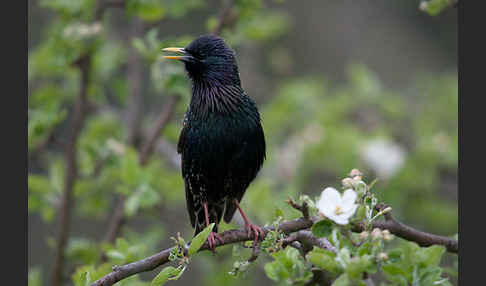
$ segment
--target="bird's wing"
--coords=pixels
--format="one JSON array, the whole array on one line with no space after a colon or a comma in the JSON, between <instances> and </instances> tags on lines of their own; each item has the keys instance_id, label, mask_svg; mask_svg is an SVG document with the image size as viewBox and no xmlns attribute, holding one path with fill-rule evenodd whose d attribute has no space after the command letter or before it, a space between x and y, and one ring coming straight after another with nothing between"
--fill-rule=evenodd
<instances>
[{"instance_id":1,"label":"bird's wing","mask_svg":"<svg viewBox=\"0 0 486 286\"><path fill-rule=\"evenodd\" d=\"M184 178L186 197L186 205L190 220L192 226L195 227L195 214L193 198L191 191L188 188L188 182Z\"/></svg>"},{"instance_id":2,"label":"bird's wing","mask_svg":"<svg viewBox=\"0 0 486 286\"><path fill-rule=\"evenodd\" d=\"M188 125L189 123L188 116L188 112L186 112L184 116L183 125L183 126L180 133L177 148L177 152L180 154L182 154L182 152L184 145L186 134L189 127Z\"/></svg>"}]
</instances>

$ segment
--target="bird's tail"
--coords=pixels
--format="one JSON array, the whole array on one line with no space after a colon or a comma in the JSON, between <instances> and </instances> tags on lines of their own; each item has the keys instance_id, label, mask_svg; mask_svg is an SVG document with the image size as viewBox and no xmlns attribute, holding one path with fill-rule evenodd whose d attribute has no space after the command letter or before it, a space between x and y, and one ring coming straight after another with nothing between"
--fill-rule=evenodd
<instances>
[{"instance_id":1,"label":"bird's tail","mask_svg":"<svg viewBox=\"0 0 486 286\"><path fill-rule=\"evenodd\" d=\"M225 205L223 204L214 204L208 203L208 209L209 223L215 223L215 227L214 225L212 232L218 232L218 225L222 218ZM195 217L195 231L194 236L206 228L207 224L206 223L206 219L204 209L202 206L200 210L196 212Z\"/></svg>"}]
</instances>

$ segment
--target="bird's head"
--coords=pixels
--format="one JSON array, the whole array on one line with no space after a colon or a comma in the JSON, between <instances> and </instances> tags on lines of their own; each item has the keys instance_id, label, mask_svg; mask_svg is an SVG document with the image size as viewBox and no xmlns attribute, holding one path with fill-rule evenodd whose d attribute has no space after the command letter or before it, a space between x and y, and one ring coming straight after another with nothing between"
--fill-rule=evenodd
<instances>
[{"instance_id":1,"label":"bird's head","mask_svg":"<svg viewBox=\"0 0 486 286\"><path fill-rule=\"evenodd\" d=\"M189 76L194 82L203 82L207 81L212 82L217 81L223 84L240 84L238 69L234 53L232 49L227 46L223 39L217 36L209 35L205 35L197 38L184 48L176 48L172 47L163 49L164 52L172 52L179 55L163 56L167 59L173 59L182 61Z\"/></svg>"}]
</instances>

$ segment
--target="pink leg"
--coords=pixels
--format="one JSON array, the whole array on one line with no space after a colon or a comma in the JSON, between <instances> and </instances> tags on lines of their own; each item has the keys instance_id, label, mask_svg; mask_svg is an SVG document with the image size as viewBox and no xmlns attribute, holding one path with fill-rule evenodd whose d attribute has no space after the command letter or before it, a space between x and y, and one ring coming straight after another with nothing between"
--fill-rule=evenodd
<instances>
[{"instance_id":1,"label":"pink leg","mask_svg":"<svg viewBox=\"0 0 486 286\"><path fill-rule=\"evenodd\" d=\"M215 252L216 245L216 239L222 244L224 244L224 241L220 235L215 232L211 232L209 235L207 241L208 239L209 246L212 251ZM210 222L209 224L208 206L206 201L203 205L205 213L206 225L209 226Z\"/></svg>"},{"instance_id":2,"label":"pink leg","mask_svg":"<svg viewBox=\"0 0 486 286\"><path fill-rule=\"evenodd\" d=\"M255 239L254 240L255 242L259 240L259 238L263 239L265 237L265 233L262 228L256 225L251 223L241 208L238 202L235 198L234 202L238 209L245 223L245 227L247 231L248 235L248 238L250 238L253 231Z\"/></svg>"}]
</instances>

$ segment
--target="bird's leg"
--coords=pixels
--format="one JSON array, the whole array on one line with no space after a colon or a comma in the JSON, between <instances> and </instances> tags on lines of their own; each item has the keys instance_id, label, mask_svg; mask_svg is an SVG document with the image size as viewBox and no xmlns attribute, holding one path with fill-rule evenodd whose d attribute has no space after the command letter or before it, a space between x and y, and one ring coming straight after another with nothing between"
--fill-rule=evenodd
<instances>
[{"instance_id":1,"label":"bird's leg","mask_svg":"<svg viewBox=\"0 0 486 286\"><path fill-rule=\"evenodd\" d=\"M238 209L245 223L245 227L248 233L248 237L250 238L251 237L251 233L253 232L255 237L254 241L255 243L257 242L259 238L264 238L265 234L265 233L262 228L256 225L251 223L241 208L239 204L237 199L235 199L234 202Z\"/></svg>"},{"instance_id":2,"label":"bird's leg","mask_svg":"<svg viewBox=\"0 0 486 286\"><path fill-rule=\"evenodd\" d=\"M207 239L209 244L210 249L215 253L215 247L216 239L220 241L221 244L224 244L224 241L220 235L215 232L210 232L210 233ZM208 208L208 204L209 203L205 202L203 204L205 214L206 224L208 227L209 225L209 219Z\"/></svg>"}]
</instances>

